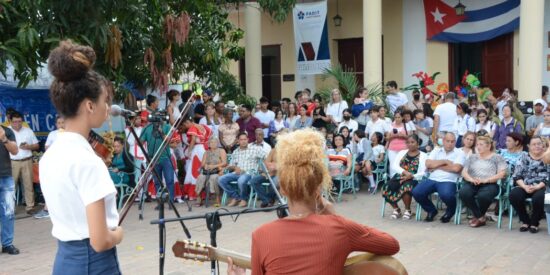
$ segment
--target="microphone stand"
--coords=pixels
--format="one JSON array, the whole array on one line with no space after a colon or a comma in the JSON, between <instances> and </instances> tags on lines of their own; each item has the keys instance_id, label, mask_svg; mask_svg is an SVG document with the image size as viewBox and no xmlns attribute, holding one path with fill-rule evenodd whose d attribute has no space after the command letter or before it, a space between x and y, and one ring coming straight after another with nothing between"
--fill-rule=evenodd
<instances>
[{"instance_id":1,"label":"microphone stand","mask_svg":"<svg viewBox=\"0 0 550 275\"><path fill-rule=\"evenodd\" d=\"M267 178L269 182L271 187L276 195L279 202L282 205L286 204L285 200L282 197L278 189L269 173L269 172L264 162L262 161L260 161L260 168L264 170L266 174L266 178ZM284 212L286 215L285 217L289 215L288 208L286 208L285 207Z\"/></svg>"},{"instance_id":2,"label":"microphone stand","mask_svg":"<svg viewBox=\"0 0 550 275\"><path fill-rule=\"evenodd\" d=\"M234 221L236 221L240 214L244 214L260 212L267 212L276 211L279 218L285 217L285 211L288 212L288 206L285 204L283 204L278 206L274 207L259 209L244 209L244 210L229 212L226 208L221 208L213 212L202 214L183 217L164 219L153 220L149 223L153 225L158 224L160 227L160 223L161 224L186 220L205 219L207 227L210 232L210 243L212 247L217 247L217 232L222 226L221 222L220 217L225 216L230 216L237 215ZM211 275L217 275L216 261L212 259L211 264ZM220 210L226 211L221 213L220 214Z\"/></svg>"},{"instance_id":3,"label":"microphone stand","mask_svg":"<svg viewBox=\"0 0 550 275\"><path fill-rule=\"evenodd\" d=\"M163 197L166 193L167 190L166 185L159 176L155 173L154 169L160 159L162 153L169 144L169 140L175 131L176 127L182 122L184 117L183 114L187 113L192 105L193 97L191 96L182 109L180 113L180 117L169 130L168 134L163 136L163 140L157 152L150 158L148 154L144 154L148 164L136 186L125 203L121 211L119 221L119 226L121 225L128 213L135 199L139 193L150 180L152 173L156 177L161 187L160 193L158 195L158 200L159 222L164 220L164 201ZM165 245L165 226L164 221L159 223L159 274L164 275ZM141 150L145 152L143 145L132 127L130 127L132 133ZM183 219L179 220L184 232L189 239L191 238L191 234L185 225ZM174 205L171 199L167 199L177 218L181 217L178 211Z\"/></svg>"}]
</instances>

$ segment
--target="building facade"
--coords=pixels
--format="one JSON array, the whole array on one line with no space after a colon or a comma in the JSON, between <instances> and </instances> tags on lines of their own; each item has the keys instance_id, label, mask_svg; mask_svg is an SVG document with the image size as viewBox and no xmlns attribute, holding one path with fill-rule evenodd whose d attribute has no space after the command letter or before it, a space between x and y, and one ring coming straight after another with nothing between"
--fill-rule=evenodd
<instances>
[{"instance_id":1,"label":"building facade","mask_svg":"<svg viewBox=\"0 0 550 275\"><path fill-rule=\"evenodd\" d=\"M358 80L362 85L391 80L395 80L402 87L419 82L412 74L421 71L431 73L440 72L435 83L446 82L451 87L459 83L466 68L473 73L479 73L482 83L489 85L498 96L505 87L519 90L519 100L532 100L540 98L541 85L550 85L550 0L523 0L520 5L519 28L512 32L485 41L473 43L453 43L428 40L426 34L426 18L423 0L327 0L328 37L332 64L341 64L355 72ZM230 71L240 78L248 94L258 98L263 95L273 99L284 97L293 97L296 91L308 87L314 91L323 87L335 85L329 80L323 80L320 75L296 75L296 56L295 52L292 13L283 24L274 22L269 15L261 12L256 2L250 2L230 11L230 20L245 31L244 47L246 52L244 60L230 64ZM487 1L463 0L466 10L483 8ZM342 17L341 25L336 27L332 19L337 14ZM456 5L458 0L443 0L450 6ZM501 3L515 0L492 0Z\"/></svg>"}]
</instances>

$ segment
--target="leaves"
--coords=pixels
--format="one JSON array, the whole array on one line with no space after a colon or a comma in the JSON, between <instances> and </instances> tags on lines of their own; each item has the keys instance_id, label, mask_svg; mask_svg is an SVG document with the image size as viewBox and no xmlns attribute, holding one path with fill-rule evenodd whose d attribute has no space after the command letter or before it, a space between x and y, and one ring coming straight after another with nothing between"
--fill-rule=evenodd
<instances>
[{"instance_id":1,"label":"leaves","mask_svg":"<svg viewBox=\"0 0 550 275\"><path fill-rule=\"evenodd\" d=\"M78 43L93 47L97 55L105 57L97 60L95 70L117 83L131 82L137 87L151 86L156 84L165 87L169 82L189 73L230 96L235 100L247 100L234 76L228 73L229 60L237 60L244 56L244 49L239 45L245 33L229 22L227 5L242 4L247 0L219 0L215 1L193 0L78 0L64 1L42 0L20 0L16 1L0 0L0 73L5 74L7 61L14 65L14 75L22 88L37 77L39 68L45 63L50 52L62 39L71 39ZM290 12L296 0L260 0L258 5L276 21L282 22ZM117 91L117 95L124 95L124 91Z\"/></svg>"}]
</instances>

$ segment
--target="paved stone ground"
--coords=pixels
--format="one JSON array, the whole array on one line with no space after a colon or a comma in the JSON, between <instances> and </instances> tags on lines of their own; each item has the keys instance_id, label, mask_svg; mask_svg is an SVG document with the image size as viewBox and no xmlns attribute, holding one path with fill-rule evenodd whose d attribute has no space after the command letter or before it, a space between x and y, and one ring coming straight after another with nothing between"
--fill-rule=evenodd
<instances>
[{"instance_id":1,"label":"paved stone ground","mask_svg":"<svg viewBox=\"0 0 550 275\"><path fill-rule=\"evenodd\" d=\"M374 196L361 192L355 200L349 194L343 202L336 204L337 211L342 215L364 224L378 228L390 233L400 241L401 251L396 256L407 268L410 274L549 274L550 266L550 236L546 233L545 219L539 234L519 233L519 223L514 224L514 230L496 229L496 224L491 222L485 227L474 229L468 227L464 221L461 225L418 222L414 220L406 221L389 219L390 209L386 207L386 218L380 218L381 195ZM56 242L50 234L51 224L49 219L37 220L29 217L16 219L15 245L22 251L18 256L0 254L0 274L50 274L56 249ZM137 219L137 207L133 208L124 224L125 238L117 248L123 274L158 274L158 231L156 226L148 224L150 220L155 218L154 204L147 204L143 222ZM241 216L235 224L229 217L222 217L223 227L218 233L218 246L249 254L250 248L250 236L252 231L260 225L276 219L275 213L255 213ZM175 258L171 252L171 247L177 238L185 238L179 223L172 223L167 226L167 245L169 252L166 257L165 273L173 275L186 274L209 274L209 263L200 264ZM209 235L203 220L186 222L194 240L208 243ZM196 208L189 213L184 205L177 205L183 215L195 215L212 209ZM220 264L224 275L226 264ZM24 209L18 209L20 214ZM509 219L505 218L505 225Z\"/></svg>"}]
</instances>

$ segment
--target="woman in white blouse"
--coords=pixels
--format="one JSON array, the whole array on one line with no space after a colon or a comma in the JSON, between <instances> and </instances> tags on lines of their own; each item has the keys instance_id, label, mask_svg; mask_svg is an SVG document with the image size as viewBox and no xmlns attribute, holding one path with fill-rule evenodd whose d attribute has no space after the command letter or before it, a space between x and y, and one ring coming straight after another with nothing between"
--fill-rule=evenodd
<instances>
[{"instance_id":1,"label":"woman in white blouse","mask_svg":"<svg viewBox=\"0 0 550 275\"><path fill-rule=\"evenodd\" d=\"M116 206L116 190L103 159L96 154L87 139L92 128L99 128L108 117L112 86L104 77L92 70L95 59L95 54L92 48L75 44L70 41L64 41L50 53L48 60L49 71L55 78L50 87L50 95L53 103L59 114L65 117L65 131L59 134L57 140L45 153L40 162L41 187L48 207L53 226L52 234L58 241L58 249L53 268L53 274L120 274L116 250L116 245L120 243L123 237L123 230L118 225L119 218Z\"/></svg>"},{"instance_id":2,"label":"woman in white blouse","mask_svg":"<svg viewBox=\"0 0 550 275\"><path fill-rule=\"evenodd\" d=\"M268 134L270 138L271 144L274 145L277 136L282 130L286 129L290 128L289 127L288 123L284 120L284 115L282 110L278 109L275 113L275 119L270 122L269 127Z\"/></svg>"},{"instance_id":3,"label":"woman in white blouse","mask_svg":"<svg viewBox=\"0 0 550 275\"><path fill-rule=\"evenodd\" d=\"M285 119L285 121L289 126L290 131L294 130L294 126L296 122L300 117L298 114L297 105L294 103L289 103L288 108L288 114Z\"/></svg>"},{"instance_id":4,"label":"woman in white blouse","mask_svg":"<svg viewBox=\"0 0 550 275\"><path fill-rule=\"evenodd\" d=\"M342 99L341 92L337 89L333 89L331 95L331 99L326 109L326 114L334 125L338 125L342 121L343 117L343 110L347 109L348 105L346 101Z\"/></svg>"},{"instance_id":5,"label":"woman in white blouse","mask_svg":"<svg viewBox=\"0 0 550 275\"><path fill-rule=\"evenodd\" d=\"M489 118L488 113L485 109L478 109L477 112L477 116L478 122L476 125L475 131L476 133L480 131L480 130L484 130L489 134L491 138L495 135L494 134L496 128L496 124Z\"/></svg>"}]
</instances>

